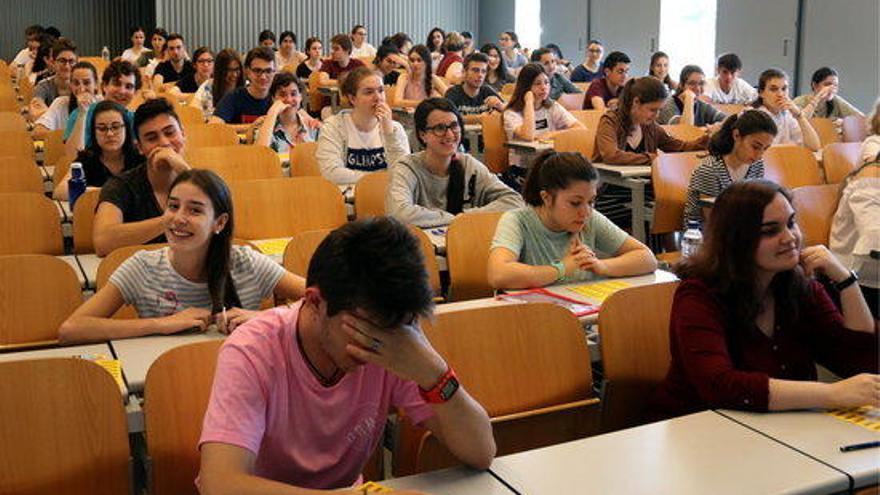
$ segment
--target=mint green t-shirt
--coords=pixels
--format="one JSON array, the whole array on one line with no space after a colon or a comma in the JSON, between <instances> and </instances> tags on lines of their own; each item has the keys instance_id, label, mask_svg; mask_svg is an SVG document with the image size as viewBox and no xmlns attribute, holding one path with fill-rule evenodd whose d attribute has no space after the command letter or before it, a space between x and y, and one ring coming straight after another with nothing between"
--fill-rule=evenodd
<instances>
[{"instance_id":1,"label":"mint green t-shirt","mask_svg":"<svg viewBox=\"0 0 880 495\"><path fill-rule=\"evenodd\" d=\"M572 233L566 232L554 232L544 226L533 207L526 207L504 213L498 223L493 241L490 249L501 247L508 249L518 257L518 261L533 266L548 265L563 258L567 252ZM601 259L614 256L628 237L627 233L618 227L598 211L593 210L583 229L577 233L581 242L595 252ZM573 274L562 279L557 283L566 283L590 280L598 278L593 272L577 270Z\"/></svg>"}]
</instances>

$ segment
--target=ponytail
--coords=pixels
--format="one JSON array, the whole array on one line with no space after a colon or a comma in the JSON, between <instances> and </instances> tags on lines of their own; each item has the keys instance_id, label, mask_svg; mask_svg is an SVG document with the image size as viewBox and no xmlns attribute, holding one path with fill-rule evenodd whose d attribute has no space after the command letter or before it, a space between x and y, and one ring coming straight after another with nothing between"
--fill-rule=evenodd
<instances>
[{"instance_id":1,"label":"ponytail","mask_svg":"<svg viewBox=\"0 0 880 495\"><path fill-rule=\"evenodd\" d=\"M588 159L578 152L558 152L549 150L538 155L531 166L523 187L523 197L526 203L532 206L541 206L543 202L541 195L541 191L552 193L567 188L572 182L579 181L593 182L598 180L598 174Z\"/></svg>"},{"instance_id":2,"label":"ponytail","mask_svg":"<svg viewBox=\"0 0 880 495\"><path fill-rule=\"evenodd\" d=\"M617 110L619 119L624 130L628 133L632 125L631 111L634 100L638 98L642 104L665 100L669 94L662 82L651 76L629 79L621 91Z\"/></svg>"},{"instance_id":3,"label":"ponytail","mask_svg":"<svg viewBox=\"0 0 880 495\"><path fill-rule=\"evenodd\" d=\"M751 134L760 133L767 133L774 136L778 133L776 125L770 116L765 111L750 109L752 110L746 110L739 114L734 114L726 118L718 132L713 135L708 144L708 150L710 155L720 158L732 152L735 144L733 133L734 130L738 130L741 138Z\"/></svg>"}]
</instances>

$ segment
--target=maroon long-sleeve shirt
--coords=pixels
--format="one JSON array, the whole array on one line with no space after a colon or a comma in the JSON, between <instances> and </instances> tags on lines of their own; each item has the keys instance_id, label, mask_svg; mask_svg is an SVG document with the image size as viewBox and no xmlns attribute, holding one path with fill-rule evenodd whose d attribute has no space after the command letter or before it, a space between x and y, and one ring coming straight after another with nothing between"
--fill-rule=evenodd
<instances>
[{"instance_id":1,"label":"maroon long-sleeve shirt","mask_svg":"<svg viewBox=\"0 0 880 495\"><path fill-rule=\"evenodd\" d=\"M769 378L792 380L817 380L815 363L819 363L840 376L846 377L863 372L878 373L878 338L876 334L850 330L844 327L843 318L819 282L811 282L809 299L798 318L777 311L774 334L770 338L752 322L744 322L737 329L725 322L726 307L718 292L702 281L689 279L681 283L675 294L670 322L671 368L655 395L654 412L662 416L680 415L710 408L724 408L767 411L769 398Z\"/></svg>"}]
</instances>

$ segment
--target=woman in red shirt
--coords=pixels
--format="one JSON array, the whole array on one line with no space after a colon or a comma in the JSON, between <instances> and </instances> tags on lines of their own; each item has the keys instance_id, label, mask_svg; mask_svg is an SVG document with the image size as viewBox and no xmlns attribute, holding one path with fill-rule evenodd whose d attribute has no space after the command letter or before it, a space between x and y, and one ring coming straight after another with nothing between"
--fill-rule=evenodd
<instances>
[{"instance_id":1,"label":"woman in red shirt","mask_svg":"<svg viewBox=\"0 0 880 495\"><path fill-rule=\"evenodd\" d=\"M734 183L717 197L702 246L696 256L679 264L678 275L683 279L674 297L670 323L671 367L655 398L655 412L665 416L684 414L710 408L729 408L759 411L811 408L829 408L880 405L880 377L878 373L877 334L873 320L853 275L823 245L804 248L788 191L771 181L751 180ZM830 384L817 382L816 361L846 379ZM837 308L813 274L827 278L840 294L841 310Z\"/></svg>"}]
</instances>

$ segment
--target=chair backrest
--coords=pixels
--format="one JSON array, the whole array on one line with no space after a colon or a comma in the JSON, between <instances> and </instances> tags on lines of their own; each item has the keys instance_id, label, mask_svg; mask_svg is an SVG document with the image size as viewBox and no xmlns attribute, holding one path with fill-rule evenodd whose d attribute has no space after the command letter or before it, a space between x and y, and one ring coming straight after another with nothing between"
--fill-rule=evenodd
<instances>
[{"instance_id":1,"label":"chair backrest","mask_svg":"<svg viewBox=\"0 0 880 495\"><path fill-rule=\"evenodd\" d=\"M685 141L690 141L698 139L705 134L705 130L699 127L681 124L677 124L675 125L662 125L661 127L666 130L666 132L672 136Z\"/></svg>"},{"instance_id":2,"label":"chair backrest","mask_svg":"<svg viewBox=\"0 0 880 495\"><path fill-rule=\"evenodd\" d=\"M562 131L555 135L553 142L553 146L556 151L563 152L578 152L588 159L592 156L595 143L595 128L591 129L572 128L567 130Z\"/></svg>"},{"instance_id":3,"label":"chair backrest","mask_svg":"<svg viewBox=\"0 0 880 495\"><path fill-rule=\"evenodd\" d=\"M66 151L65 144L63 140L64 129L60 129L46 133L43 139L44 143L43 152L43 164L47 166L54 166L62 158L66 155Z\"/></svg>"},{"instance_id":4,"label":"chair backrest","mask_svg":"<svg viewBox=\"0 0 880 495\"><path fill-rule=\"evenodd\" d=\"M309 100L309 110L312 112L319 112L324 105L324 98L319 89L319 85L320 71L313 71L310 75L307 82Z\"/></svg>"},{"instance_id":5,"label":"chair backrest","mask_svg":"<svg viewBox=\"0 0 880 495\"><path fill-rule=\"evenodd\" d=\"M556 101L566 109L570 111L581 110L583 106L585 95L584 91L580 93L565 93L561 95Z\"/></svg>"},{"instance_id":6,"label":"chair backrest","mask_svg":"<svg viewBox=\"0 0 880 495\"><path fill-rule=\"evenodd\" d=\"M0 112L18 112L23 105L18 101L11 89L6 92L0 93Z\"/></svg>"},{"instance_id":7,"label":"chair backrest","mask_svg":"<svg viewBox=\"0 0 880 495\"><path fill-rule=\"evenodd\" d=\"M582 110L578 109L570 113L576 118L588 129L592 130L594 134L598 126L599 121L604 112L600 110Z\"/></svg>"},{"instance_id":8,"label":"chair backrest","mask_svg":"<svg viewBox=\"0 0 880 495\"><path fill-rule=\"evenodd\" d=\"M205 120L204 115L201 109L188 105L181 105L174 108L180 120L182 127L187 130L191 127L205 124Z\"/></svg>"},{"instance_id":9,"label":"chair backrest","mask_svg":"<svg viewBox=\"0 0 880 495\"><path fill-rule=\"evenodd\" d=\"M123 262L139 250L153 250L162 248L167 246L167 243L157 243L151 244L126 246L115 249L100 261L96 275L96 288L100 289L106 285L111 275L119 266Z\"/></svg>"},{"instance_id":10,"label":"chair backrest","mask_svg":"<svg viewBox=\"0 0 880 495\"><path fill-rule=\"evenodd\" d=\"M78 198L74 206L73 236L74 246L74 252L78 254L95 253L93 237L94 227L94 218L100 196L100 190L93 189L87 191Z\"/></svg>"},{"instance_id":11,"label":"chair backrest","mask_svg":"<svg viewBox=\"0 0 880 495\"><path fill-rule=\"evenodd\" d=\"M846 176L860 165L860 151L861 143L839 142L830 144L824 147L823 152L823 167L825 171L826 178L826 182L830 184L841 183Z\"/></svg>"},{"instance_id":12,"label":"chair backrest","mask_svg":"<svg viewBox=\"0 0 880 495\"><path fill-rule=\"evenodd\" d=\"M129 448L126 416L118 387L111 376L98 365L82 359L54 358L0 363L0 400L0 476L3 493L30 494L62 493L74 495L125 495L131 491L129 476Z\"/></svg>"},{"instance_id":13,"label":"chair backrest","mask_svg":"<svg viewBox=\"0 0 880 495\"><path fill-rule=\"evenodd\" d=\"M0 158L0 193L20 192L39 193L44 193L43 178L39 168L34 164L27 165L28 160L22 165L13 165L8 162L13 161L19 161L15 159Z\"/></svg>"},{"instance_id":14,"label":"chair backrest","mask_svg":"<svg viewBox=\"0 0 880 495\"><path fill-rule=\"evenodd\" d=\"M652 167L652 178L655 196L654 219L652 225L652 233L657 234L679 231L682 226L687 190L691 176L695 168L699 165L701 152L688 152L686 153L660 153Z\"/></svg>"},{"instance_id":15,"label":"chair backrest","mask_svg":"<svg viewBox=\"0 0 880 495\"><path fill-rule=\"evenodd\" d=\"M765 167L765 178L778 183L788 188L794 188L809 185L817 185L823 183L820 174L816 157L809 149L799 146L785 145L781 146L772 146L765 151L763 159Z\"/></svg>"},{"instance_id":16,"label":"chair backrest","mask_svg":"<svg viewBox=\"0 0 880 495\"><path fill-rule=\"evenodd\" d=\"M809 120L812 126L816 132L819 138L821 148L832 143L836 143L840 141L841 137L831 118L825 118L814 117Z\"/></svg>"},{"instance_id":17,"label":"chair backrest","mask_svg":"<svg viewBox=\"0 0 880 495\"><path fill-rule=\"evenodd\" d=\"M552 304L530 304L494 306L475 309L443 312L435 315L435 322L423 322L424 332L435 349L447 360L469 392L486 410L491 418L585 399L592 396L592 377L590 359L582 327L577 318L567 309Z\"/></svg>"},{"instance_id":18,"label":"chair backrest","mask_svg":"<svg viewBox=\"0 0 880 495\"><path fill-rule=\"evenodd\" d=\"M35 153L33 141L30 134L25 130L7 130L5 131L0 131L0 157L15 156L26 157L33 161L35 158Z\"/></svg>"},{"instance_id":19,"label":"chair backrest","mask_svg":"<svg viewBox=\"0 0 880 495\"><path fill-rule=\"evenodd\" d=\"M294 147L290 153L290 175L293 177L321 177L322 175L316 158L317 142L307 142L298 144Z\"/></svg>"},{"instance_id":20,"label":"chair backrest","mask_svg":"<svg viewBox=\"0 0 880 495\"><path fill-rule=\"evenodd\" d=\"M0 349L40 345L47 345L57 343L59 326L82 302L81 286L73 268L61 259L47 255L10 255L0 257L0 315Z\"/></svg>"},{"instance_id":21,"label":"chair backrest","mask_svg":"<svg viewBox=\"0 0 880 495\"><path fill-rule=\"evenodd\" d=\"M855 115L842 118L842 132L843 142L860 142L864 141L868 134L868 122L866 117Z\"/></svg>"},{"instance_id":22,"label":"chair backrest","mask_svg":"<svg viewBox=\"0 0 880 495\"><path fill-rule=\"evenodd\" d=\"M250 145L226 145L228 146L203 147L187 150L186 159L192 167L212 170L222 177L227 183L244 180L268 179L279 178L283 177L280 159L269 147Z\"/></svg>"},{"instance_id":23,"label":"chair backrest","mask_svg":"<svg viewBox=\"0 0 880 495\"><path fill-rule=\"evenodd\" d=\"M364 175L355 185L354 203L356 219L361 219L365 218L385 215L385 197L390 178L388 171L383 170Z\"/></svg>"},{"instance_id":24,"label":"chair backrest","mask_svg":"<svg viewBox=\"0 0 880 495\"><path fill-rule=\"evenodd\" d=\"M610 431L642 423L646 407L656 386L665 378L671 360L669 341L669 324L673 297L679 282L669 282L624 289L614 293L604 301L599 316L599 328L605 381L602 402L603 430Z\"/></svg>"},{"instance_id":25,"label":"chair backrest","mask_svg":"<svg viewBox=\"0 0 880 495\"><path fill-rule=\"evenodd\" d=\"M57 205L42 194L25 192L23 193L0 193L0 255L15 254L39 254L62 255L64 251L61 227L61 219Z\"/></svg>"},{"instance_id":26,"label":"chair backrest","mask_svg":"<svg viewBox=\"0 0 880 495\"><path fill-rule=\"evenodd\" d=\"M317 248L324 239L332 230L327 228L301 232L292 236L285 249L283 257L283 265L286 270L290 272L306 278L310 260Z\"/></svg>"},{"instance_id":27,"label":"chair backrest","mask_svg":"<svg viewBox=\"0 0 880 495\"><path fill-rule=\"evenodd\" d=\"M284 269L306 278L310 260L318 246L331 231L331 229L321 229L310 231L302 232L292 236L285 249L283 260ZM429 277L429 282L435 295L441 295L441 285L434 247L427 235L419 228L410 225L410 230L419 240L425 264Z\"/></svg>"},{"instance_id":28,"label":"chair backrest","mask_svg":"<svg viewBox=\"0 0 880 495\"><path fill-rule=\"evenodd\" d=\"M489 250L501 212L474 212L457 216L449 226L447 233L447 258L450 277L450 285L449 290L450 300L465 300L492 296L494 292L488 281L487 272Z\"/></svg>"},{"instance_id":29,"label":"chair backrest","mask_svg":"<svg viewBox=\"0 0 880 495\"><path fill-rule=\"evenodd\" d=\"M797 220L802 233L804 245L809 246L820 244L828 246L832 220L838 206L840 186L836 184L821 184L823 185L803 186L792 190L794 208L797 212Z\"/></svg>"},{"instance_id":30,"label":"chair backrest","mask_svg":"<svg viewBox=\"0 0 880 495\"><path fill-rule=\"evenodd\" d=\"M214 123L200 125L190 125L185 128L186 144L187 149L191 150L200 147L237 145L241 142L234 128L226 124Z\"/></svg>"},{"instance_id":31,"label":"chair backrest","mask_svg":"<svg viewBox=\"0 0 880 495\"><path fill-rule=\"evenodd\" d=\"M513 95L515 88L515 83L504 83L506 84L502 85L501 92L502 95L508 95L507 99L509 100L509 95Z\"/></svg>"},{"instance_id":32,"label":"chair backrest","mask_svg":"<svg viewBox=\"0 0 880 495\"><path fill-rule=\"evenodd\" d=\"M501 173L507 170L509 166L509 154L507 148L503 145L506 141L506 136L503 125L502 114L497 112L493 112L484 115L482 118L482 132L484 143L484 148L483 161L492 172L497 173Z\"/></svg>"},{"instance_id":33,"label":"chair backrest","mask_svg":"<svg viewBox=\"0 0 880 495\"><path fill-rule=\"evenodd\" d=\"M203 419L209 400L219 349L223 341L219 339L176 347L162 354L150 367L146 376L144 392L144 414L146 438L151 465L152 482L150 492L157 495L168 494L199 494L193 481L198 474L200 459L198 445Z\"/></svg>"},{"instance_id":34,"label":"chair backrest","mask_svg":"<svg viewBox=\"0 0 880 495\"><path fill-rule=\"evenodd\" d=\"M230 185L236 210L235 229L235 237L243 239L263 239L289 237L300 232L324 228L335 228L345 223L347 219L343 196L338 187L322 177L298 177L294 178L272 179L236 182Z\"/></svg>"},{"instance_id":35,"label":"chair backrest","mask_svg":"<svg viewBox=\"0 0 880 495\"><path fill-rule=\"evenodd\" d=\"M99 56L88 56L84 57L79 57L79 62L89 62L96 68L98 76L98 80L102 80L101 79L103 72L109 64L110 62L106 60Z\"/></svg>"},{"instance_id":36,"label":"chair backrest","mask_svg":"<svg viewBox=\"0 0 880 495\"><path fill-rule=\"evenodd\" d=\"M22 130L27 131L28 123L21 114L17 112L0 112L0 131L18 131Z\"/></svg>"},{"instance_id":37,"label":"chair backrest","mask_svg":"<svg viewBox=\"0 0 880 495\"><path fill-rule=\"evenodd\" d=\"M64 178L69 171L71 165L76 157L71 155L64 155L55 161L52 177L53 184L59 184Z\"/></svg>"}]
</instances>

